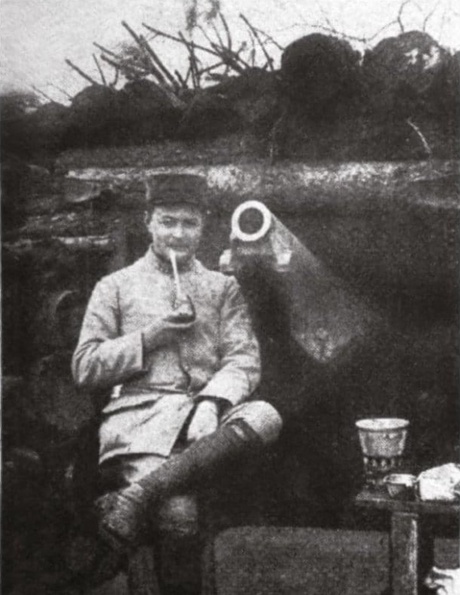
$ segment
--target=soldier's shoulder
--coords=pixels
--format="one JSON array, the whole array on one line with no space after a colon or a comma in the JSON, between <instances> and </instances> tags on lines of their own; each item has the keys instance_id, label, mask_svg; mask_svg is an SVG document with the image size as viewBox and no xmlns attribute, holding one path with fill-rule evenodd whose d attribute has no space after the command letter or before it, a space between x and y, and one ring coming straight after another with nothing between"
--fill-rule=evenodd
<instances>
[{"instance_id":1,"label":"soldier's shoulder","mask_svg":"<svg viewBox=\"0 0 460 595\"><path fill-rule=\"evenodd\" d=\"M227 276L217 270L210 269L201 262L197 260L198 268L198 272L207 279L209 280L224 283L227 278Z\"/></svg>"},{"instance_id":2,"label":"soldier's shoulder","mask_svg":"<svg viewBox=\"0 0 460 595\"><path fill-rule=\"evenodd\" d=\"M140 272L142 267L142 258L130 265L122 268L109 274L102 277L99 281L98 285L105 287L117 286L123 284L137 276Z\"/></svg>"},{"instance_id":3,"label":"soldier's shoulder","mask_svg":"<svg viewBox=\"0 0 460 595\"><path fill-rule=\"evenodd\" d=\"M220 287L222 290L226 290L230 286L237 284L236 278L230 275L221 273L220 271L214 270L209 269L199 262L200 266L200 271L206 280L206 281L216 287Z\"/></svg>"}]
</instances>

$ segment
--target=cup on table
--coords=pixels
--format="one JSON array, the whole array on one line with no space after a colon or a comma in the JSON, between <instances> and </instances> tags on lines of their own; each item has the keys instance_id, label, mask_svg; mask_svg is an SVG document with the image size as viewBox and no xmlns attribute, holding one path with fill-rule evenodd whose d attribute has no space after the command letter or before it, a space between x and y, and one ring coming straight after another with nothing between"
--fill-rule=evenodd
<instances>
[{"instance_id":1,"label":"cup on table","mask_svg":"<svg viewBox=\"0 0 460 595\"><path fill-rule=\"evenodd\" d=\"M371 483L381 483L384 476L397 470L401 467L408 433L409 421L405 419L397 418L368 418L359 420L355 423L358 430L360 444L363 456L365 477Z\"/></svg>"}]
</instances>

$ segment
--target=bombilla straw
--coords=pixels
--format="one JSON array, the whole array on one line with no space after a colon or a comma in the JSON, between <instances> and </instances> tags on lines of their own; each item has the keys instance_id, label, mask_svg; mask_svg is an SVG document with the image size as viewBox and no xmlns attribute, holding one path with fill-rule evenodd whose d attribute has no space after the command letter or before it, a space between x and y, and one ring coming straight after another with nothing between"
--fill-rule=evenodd
<instances>
[{"instance_id":1,"label":"bombilla straw","mask_svg":"<svg viewBox=\"0 0 460 595\"><path fill-rule=\"evenodd\" d=\"M180 279L177 265L176 254L174 250L170 249L169 254L170 259L173 271L175 285L176 291L176 298L178 302L182 297L182 292L180 283Z\"/></svg>"}]
</instances>

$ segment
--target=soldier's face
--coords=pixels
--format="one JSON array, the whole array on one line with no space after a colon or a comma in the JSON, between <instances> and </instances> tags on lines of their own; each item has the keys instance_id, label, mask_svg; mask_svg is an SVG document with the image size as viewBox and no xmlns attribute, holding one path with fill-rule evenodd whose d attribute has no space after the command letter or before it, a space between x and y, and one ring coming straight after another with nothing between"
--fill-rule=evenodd
<instances>
[{"instance_id":1,"label":"soldier's face","mask_svg":"<svg viewBox=\"0 0 460 595\"><path fill-rule=\"evenodd\" d=\"M170 250L174 250L176 254L178 265L190 260L196 254L202 234L204 220L201 211L193 205L179 204L180 205L157 206L150 217L147 221L147 226L152 238L152 247L157 256L165 260L169 260Z\"/></svg>"}]
</instances>

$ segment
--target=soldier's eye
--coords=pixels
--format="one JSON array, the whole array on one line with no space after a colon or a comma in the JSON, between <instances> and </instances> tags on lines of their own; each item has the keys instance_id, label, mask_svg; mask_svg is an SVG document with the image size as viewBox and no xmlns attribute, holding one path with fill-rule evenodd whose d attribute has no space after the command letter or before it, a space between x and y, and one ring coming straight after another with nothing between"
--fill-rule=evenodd
<instances>
[{"instance_id":1,"label":"soldier's eye","mask_svg":"<svg viewBox=\"0 0 460 595\"><path fill-rule=\"evenodd\" d=\"M184 226L189 229L195 229L199 227L199 222L196 220L187 220L184 222Z\"/></svg>"}]
</instances>

